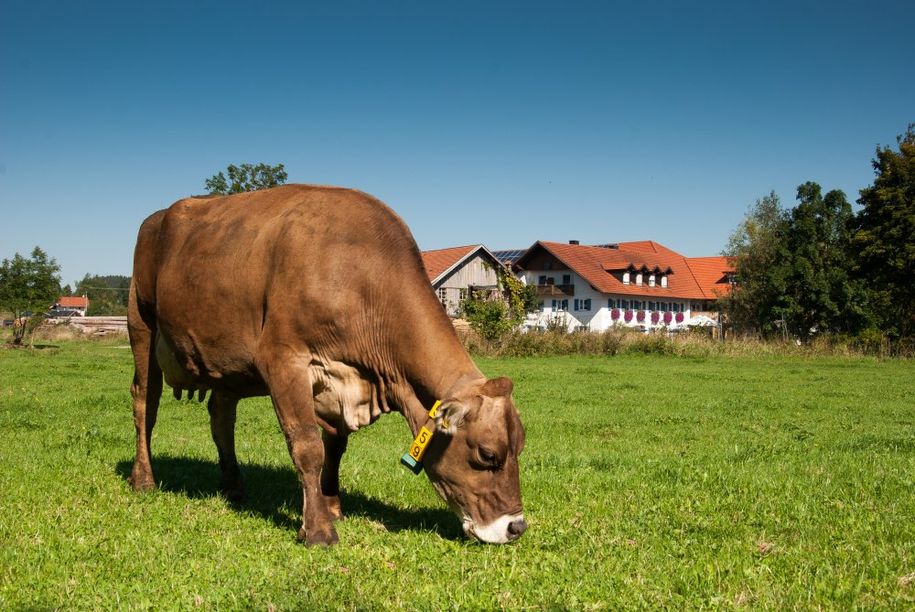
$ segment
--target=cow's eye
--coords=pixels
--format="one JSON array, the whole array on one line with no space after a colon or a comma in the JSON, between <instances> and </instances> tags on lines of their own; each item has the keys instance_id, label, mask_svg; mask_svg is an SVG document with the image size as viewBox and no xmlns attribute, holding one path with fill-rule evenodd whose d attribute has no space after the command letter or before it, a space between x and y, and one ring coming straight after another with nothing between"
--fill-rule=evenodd
<instances>
[{"instance_id":1,"label":"cow's eye","mask_svg":"<svg viewBox=\"0 0 915 612\"><path fill-rule=\"evenodd\" d=\"M482 464L488 468L494 469L499 467L500 463L499 459L495 453L484 447L480 447L478 450L479 459Z\"/></svg>"}]
</instances>

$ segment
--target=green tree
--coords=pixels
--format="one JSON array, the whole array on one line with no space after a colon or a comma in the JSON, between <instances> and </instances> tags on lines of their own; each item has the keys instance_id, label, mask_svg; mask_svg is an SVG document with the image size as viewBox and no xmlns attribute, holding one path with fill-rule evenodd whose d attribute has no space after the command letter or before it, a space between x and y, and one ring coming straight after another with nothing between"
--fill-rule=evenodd
<instances>
[{"instance_id":1,"label":"green tree","mask_svg":"<svg viewBox=\"0 0 915 612\"><path fill-rule=\"evenodd\" d=\"M59 266L54 258L49 257L42 249L36 246L27 260L17 252L11 260L4 259L0 268L0 308L11 312L15 320L13 343L20 346L32 327L28 323L28 312L44 312L52 305L59 294L60 288Z\"/></svg>"},{"instance_id":2,"label":"green tree","mask_svg":"<svg viewBox=\"0 0 915 612\"><path fill-rule=\"evenodd\" d=\"M790 331L796 336L805 340L818 333L829 332L857 332L867 324L866 300L859 284L852 279L849 256L853 213L843 191L833 190L823 196L820 185L808 181L797 188L798 204L791 212L786 234L789 270L782 302L782 312Z\"/></svg>"},{"instance_id":3,"label":"green tree","mask_svg":"<svg viewBox=\"0 0 915 612\"><path fill-rule=\"evenodd\" d=\"M87 314L93 316L116 315L126 315L130 281L130 277L119 275L98 276L86 274L82 280L77 283L76 294L85 295L89 298L89 309Z\"/></svg>"},{"instance_id":4,"label":"green tree","mask_svg":"<svg viewBox=\"0 0 915 612\"><path fill-rule=\"evenodd\" d=\"M260 190L284 184L288 176L283 164L272 166L263 163L253 164L244 164L237 166L230 164L227 168L228 177L221 171L205 181L205 186L209 194L225 195Z\"/></svg>"},{"instance_id":5,"label":"green tree","mask_svg":"<svg viewBox=\"0 0 915 612\"><path fill-rule=\"evenodd\" d=\"M722 303L728 322L739 331L753 331L765 336L782 334L809 340L815 333L832 332L854 333L870 325L868 301L862 284L851 276L850 261L852 210L843 192L834 189L824 196L818 183L806 182L797 188L797 206L789 211L783 210L774 192L756 202L731 237L724 254L734 258L738 284Z\"/></svg>"},{"instance_id":6,"label":"green tree","mask_svg":"<svg viewBox=\"0 0 915 612\"><path fill-rule=\"evenodd\" d=\"M897 136L898 152L886 147L876 147L876 157L872 162L876 177L873 185L861 190L858 202L862 207L857 216L853 242L855 253L855 276L869 288L872 308L880 329L894 337L915 337L915 285L912 281L912 274L915 269L915 124L910 124L905 134Z\"/></svg>"},{"instance_id":7,"label":"green tree","mask_svg":"<svg viewBox=\"0 0 915 612\"><path fill-rule=\"evenodd\" d=\"M721 300L722 308L730 325L740 332L750 332L768 336L784 332L783 321L783 302L789 270L787 263L789 258L786 240L790 216L781 206L779 198L773 191L751 206L741 223L731 235L723 254L733 259L735 265L737 284L729 295Z\"/></svg>"}]
</instances>

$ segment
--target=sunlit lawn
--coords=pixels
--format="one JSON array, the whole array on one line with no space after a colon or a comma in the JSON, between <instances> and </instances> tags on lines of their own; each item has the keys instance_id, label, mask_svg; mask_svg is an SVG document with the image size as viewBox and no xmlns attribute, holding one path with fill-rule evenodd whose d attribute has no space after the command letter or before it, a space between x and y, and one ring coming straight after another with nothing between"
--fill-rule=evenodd
<instances>
[{"instance_id":1,"label":"sunlit lawn","mask_svg":"<svg viewBox=\"0 0 915 612\"><path fill-rule=\"evenodd\" d=\"M35 350L0 350L0 609L76 607L339 608L438 608L803 607L913 607L915 592L915 363L854 358L692 358L639 356L480 360L486 373L511 375L528 438L522 461L523 492L530 529L518 543L499 547L469 543L424 476L416 477L397 464L411 437L403 418L393 414L353 436L342 469L345 521L338 526L341 542L333 549L309 549L295 542L302 497L270 404L265 399L247 400L240 405L237 440L249 497L236 507L217 494L218 472L204 405L165 398L154 438L154 468L162 488L144 496L131 491L126 482L135 446L128 388L132 372L129 350L110 342L63 342Z\"/></svg>"}]
</instances>

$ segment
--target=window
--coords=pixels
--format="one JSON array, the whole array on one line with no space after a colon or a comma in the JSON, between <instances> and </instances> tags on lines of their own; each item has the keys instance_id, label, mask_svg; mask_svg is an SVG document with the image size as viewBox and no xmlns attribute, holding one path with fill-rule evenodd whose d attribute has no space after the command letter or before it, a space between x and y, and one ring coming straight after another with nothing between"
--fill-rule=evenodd
<instances>
[{"instance_id":1,"label":"window","mask_svg":"<svg viewBox=\"0 0 915 612\"><path fill-rule=\"evenodd\" d=\"M546 285L546 281L547 277L544 275L540 275L538 278L538 284L541 285Z\"/></svg>"},{"instance_id":2,"label":"window","mask_svg":"<svg viewBox=\"0 0 915 612\"><path fill-rule=\"evenodd\" d=\"M638 300L633 300L632 304L632 308L635 310L640 310L643 308L642 303L642 301Z\"/></svg>"},{"instance_id":3,"label":"window","mask_svg":"<svg viewBox=\"0 0 915 612\"><path fill-rule=\"evenodd\" d=\"M667 275L662 275L661 278L661 287L663 288L667 288L668 284L668 279Z\"/></svg>"},{"instance_id":4,"label":"window","mask_svg":"<svg viewBox=\"0 0 915 612\"><path fill-rule=\"evenodd\" d=\"M570 285L571 283L571 275L569 274L564 274L562 278L562 283L565 285Z\"/></svg>"},{"instance_id":5,"label":"window","mask_svg":"<svg viewBox=\"0 0 915 612\"><path fill-rule=\"evenodd\" d=\"M622 305L621 308L623 309L627 309L627 311L630 307L630 302L631 301L623 299L625 300L621 300Z\"/></svg>"},{"instance_id":6,"label":"window","mask_svg":"<svg viewBox=\"0 0 915 612\"><path fill-rule=\"evenodd\" d=\"M630 284L630 273L628 272L624 272L623 274L623 278L622 282L627 285Z\"/></svg>"},{"instance_id":7,"label":"window","mask_svg":"<svg viewBox=\"0 0 915 612\"><path fill-rule=\"evenodd\" d=\"M656 278L654 274L651 274L649 277L649 285L650 287L654 287L656 282Z\"/></svg>"},{"instance_id":8,"label":"window","mask_svg":"<svg viewBox=\"0 0 915 612\"><path fill-rule=\"evenodd\" d=\"M636 276L636 285L641 286L643 282L643 275L640 273L639 272Z\"/></svg>"},{"instance_id":9,"label":"window","mask_svg":"<svg viewBox=\"0 0 915 612\"><path fill-rule=\"evenodd\" d=\"M588 311L592 310L591 309L591 300L592 299L588 298L583 300L583 310Z\"/></svg>"},{"instance_id":10,"label":"window","mask_svg":"<svg viewBox=\"0 0 915 612\"><path fill-rule=\"evenodd\" d=\"M580 310L580 302L578 298L574 299L574 310L576 311Z\"/></svg>"},{"instance_id":11,"label":"window","mask_svg":"<svg viewBox=\"0 0 915 612\"><path fill-rule=\"evenodd\" d=\"M543 265L544 270L550 270L551 268L551 263L553 262L547 261L545 262L544 263L544 267Z\"/></svg>"},{"instance_id":12,"label":"window","mask_svg":"<svg viewBox=\"0 0 915 612\"><path fill-rule=\"evenodd\" d=\"M668 303L664 302L662 302L658 305L660 306L659 310L662 312L667 312L668 310Z\"/></svg>"},{"instance_id":13,"label":"window","mask_svg":"<svg viewBox=\"0 0 915 612\"><path fill-rule=\"evenodd\" d=\"M561 302L561 309L565 311L569 309L568 308L569 304L568 299L563 299Z\"/></svg>"},{"instance_id":14,"label":"window","mask_svg":"<svg viewBox=\"0 0 915 612\"><path fill-rule=\"evenodd\" d=\"M649 301L648 304L648 309L649 311L653 311L656 310L656 303L652 301Z\"/></svg>"},{"instance_id":15,"label":"window","mask_svg":"<svg viewBox=\"0 0 915 612\"><path fill-rule=\"evenodd\" d=\"M554 285L555 283L555 278L553 277L546 277L546 282L543 284L550 285Z\"/></svg>"},{"instance_id":16,"label":"window","mask_svg":"<svg viewBox=\"0 0 915 612\"><path fill-rule=\"evenodd\" d=\"M447 290L444 286L438 289L438 294L439 300L442 304L442 305L447 307Z\"/></svg>"},{"instance_id":17,"label":"window","mask_svg":"<svg viewBox=\"0 0 915 612\"><path fill-rule=\"evenodd\" d=\"M463 301L467 299L467 290L466 288L463 288L459 289L459 300L463 302Z\"/></svg>"}]
</instances>

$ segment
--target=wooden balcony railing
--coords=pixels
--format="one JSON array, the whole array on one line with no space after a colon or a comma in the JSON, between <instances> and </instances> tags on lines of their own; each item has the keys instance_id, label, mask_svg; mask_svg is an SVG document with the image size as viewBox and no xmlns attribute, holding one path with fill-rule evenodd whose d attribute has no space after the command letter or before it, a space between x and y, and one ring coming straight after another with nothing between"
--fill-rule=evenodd
<instances>
[{"instance_id":1,"label":"wooden balcony railing","mask_svg":"<svg viewBox=\"0 0 915 612\"><path fill-rule=\"evenodd\" d=\"M548 297L559 297L561 298L574 296L574 285L570 284L566 285L547 284L545 285L537 285L537 296L541 298Z\"/></svg>"}]
</instances>

